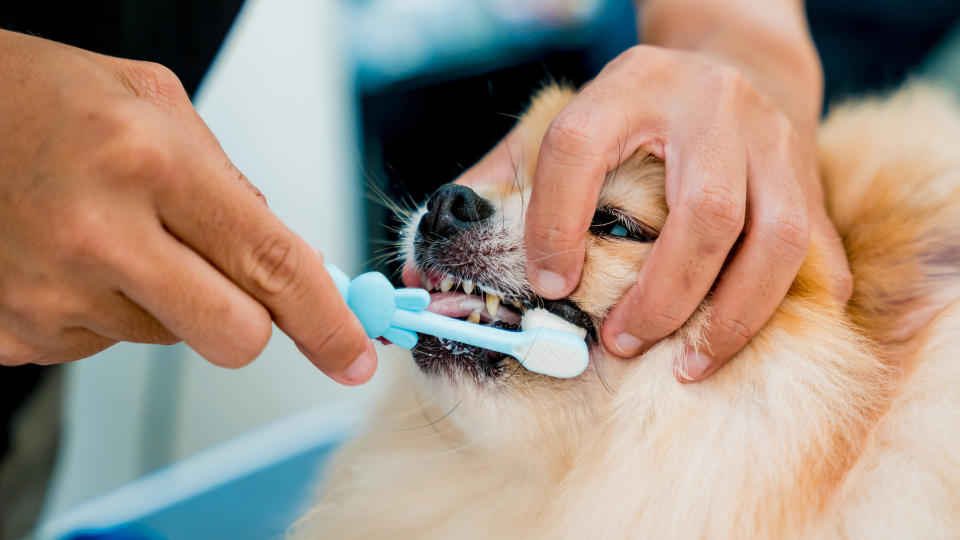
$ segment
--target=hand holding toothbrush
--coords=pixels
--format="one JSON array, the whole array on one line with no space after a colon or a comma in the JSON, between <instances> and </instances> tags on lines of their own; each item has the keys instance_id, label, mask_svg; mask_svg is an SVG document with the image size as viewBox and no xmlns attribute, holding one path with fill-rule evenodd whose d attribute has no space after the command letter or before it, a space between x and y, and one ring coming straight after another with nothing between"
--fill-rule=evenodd
<instances>
[{"instance_id":1,"label":"hand holding toothbrush","mask_svg":"<svg viewBox=\"0 0 960 540\"><path fill-rule=\"evenodd\" d=\"M213 364L236 368L254 360L269 341L273 321L313 363L341 384L359 384L371 378L377 361L371 344L323 268L322 258L270 211L258 190L236 169L194 109L175 75L162 66L104 56L39 38L0 30L0 135L0 366L60 363L89 356L121 341L168 344L182 340Z\"/></svg>"}]
</instances>

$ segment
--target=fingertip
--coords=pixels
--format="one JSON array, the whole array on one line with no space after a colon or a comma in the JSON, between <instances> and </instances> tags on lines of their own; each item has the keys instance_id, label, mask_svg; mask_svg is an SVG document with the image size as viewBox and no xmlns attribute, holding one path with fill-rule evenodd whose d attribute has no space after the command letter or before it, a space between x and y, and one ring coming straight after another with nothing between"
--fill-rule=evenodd
<instances>
[{"instance_id":1,"label":"fingertip","mask_svg":"<svg viewBox=\"0 0 960 540\"><path fill-rule=\"evenodd\" d=\"M631 358L639 355L648 348L646 342L625 329L619 324L613 323L612 325L609 321L603 325L601 332L601 339L606 349L615 355L622 358Z\"/></svg>"},{"instance_id":2,"label":"fingertip","mask_svg":"<svg viewBox=\"0 0 960 540\"><path fill-rule=\"evenodd\" d=\"M367 341L363 350L343 371L338 374L330 374L331 378L342 384L349 386L356 386L368 382L373 376L378 366L378 359L374 348L372 342Z\"/></svg>"},{"instance_id":3,"label":"fingertip","mask_svg":"<svg viewBox=\"0 0 960 540\"><path fill-rule=\"evenodd\" d=\"M541 268L534 265L528 272L530 281L535 293L542 297L550 299L558 299L568 296L575 286L571 284L573 280L554 270L545 268Z\"/></svg>"},{"instance_id":4,"label":"fingertip","mask_svg":"<svg viewBox=\"0 0 960 540\"><path fill-rule=\"evenodd\" d=\"M676 361L674 372L675 376L680 383L692 383L701 381L713 374L722 364L709 355L692 348L687 348L681 356Z\"/></svg>"}]
</instances>

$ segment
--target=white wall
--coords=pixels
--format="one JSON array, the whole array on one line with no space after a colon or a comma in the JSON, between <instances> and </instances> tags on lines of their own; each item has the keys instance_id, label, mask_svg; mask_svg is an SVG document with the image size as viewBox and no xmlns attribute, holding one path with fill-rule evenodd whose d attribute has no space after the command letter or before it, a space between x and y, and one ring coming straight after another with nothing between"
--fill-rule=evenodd
<instances>
[{"instance_id":1,"label":"white wall","mask_svg":"<svg viewBox=\"0 0 960 540\"><path fill-rule=\"evenodd\" d=\"M355 134L356 121L350 70L342 43L339 2L308 0L248 0L195 101L200 112L237 166L264 192L272 209L292 228L348 272L357 271L364 257L362 198ZM274 338L262 356L249 367L234 372L212 367L184 346L156 347L124 344L68 367L65 410L66 436L46 512L48 517L175 459L183 457L308 406L372 391L343 388L330 381L305 360L286 337L275 330Z\"/></svg>"}]
</instances>

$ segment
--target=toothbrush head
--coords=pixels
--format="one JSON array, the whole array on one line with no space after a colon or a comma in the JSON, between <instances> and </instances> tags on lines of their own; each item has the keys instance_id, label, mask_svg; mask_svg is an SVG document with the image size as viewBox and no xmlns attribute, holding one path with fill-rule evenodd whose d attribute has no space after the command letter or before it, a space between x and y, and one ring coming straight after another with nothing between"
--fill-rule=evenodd
<instances>
[{"instance_id":1,"label":"toothbrush head","mask_svg":"<svg viewBox=\"0 0 960 540\"><path fill-rule=\"evenodd\" d=\"M585 340L587 330L578 326L542 308L526 310L521 321L522 332L532 336L515 356L526 369L554 377L567 378L577 376L587 368L589 355Z\"/></svg>"}]
</instances>

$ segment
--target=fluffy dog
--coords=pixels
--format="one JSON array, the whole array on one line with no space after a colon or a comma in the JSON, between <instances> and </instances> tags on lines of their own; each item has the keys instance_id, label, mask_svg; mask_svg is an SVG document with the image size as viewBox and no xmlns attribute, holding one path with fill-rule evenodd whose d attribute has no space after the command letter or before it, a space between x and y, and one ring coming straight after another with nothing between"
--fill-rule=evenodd
<instances>
[{"instance_id":1,"label":"fluffy dog","mask_svg":"<svg viewBox=\"0 0 960 540\"><path fill-rule=\"evenodd\" d=\"M854 278L854 295L846 306L832 300L815 241L792 287L768 325L725 367L703 383L678 384L673 365L686 345L700 346L710 298L683 327L639 357L623 361L605 353L595 333L610 308L633 282L667 216L663 163L641 149L607 176L589 235L582 281L568 299L550 303L534 296L524 275L523 216L540 141L550 121L574 97L572 91L551 85L536 96L524 117L524 150L518 157L515 182L476 188L444 186L408 218L402 247L410 269L404 279L435 288L432 310L484 324L515 328L523 310L539 304L589 330L590 366L579 378L559 380L526 371L514 360L476 348L422 336L407 374L397 379L375 424L344 448L326 473L321 500L293 529L302 538L954 538L960 535L960 231L960 112L944 94L916 85L887 98L865 100L834 110L819 135L821 170L829 211L843 239Z\"/></svg>"}]
</instances>

